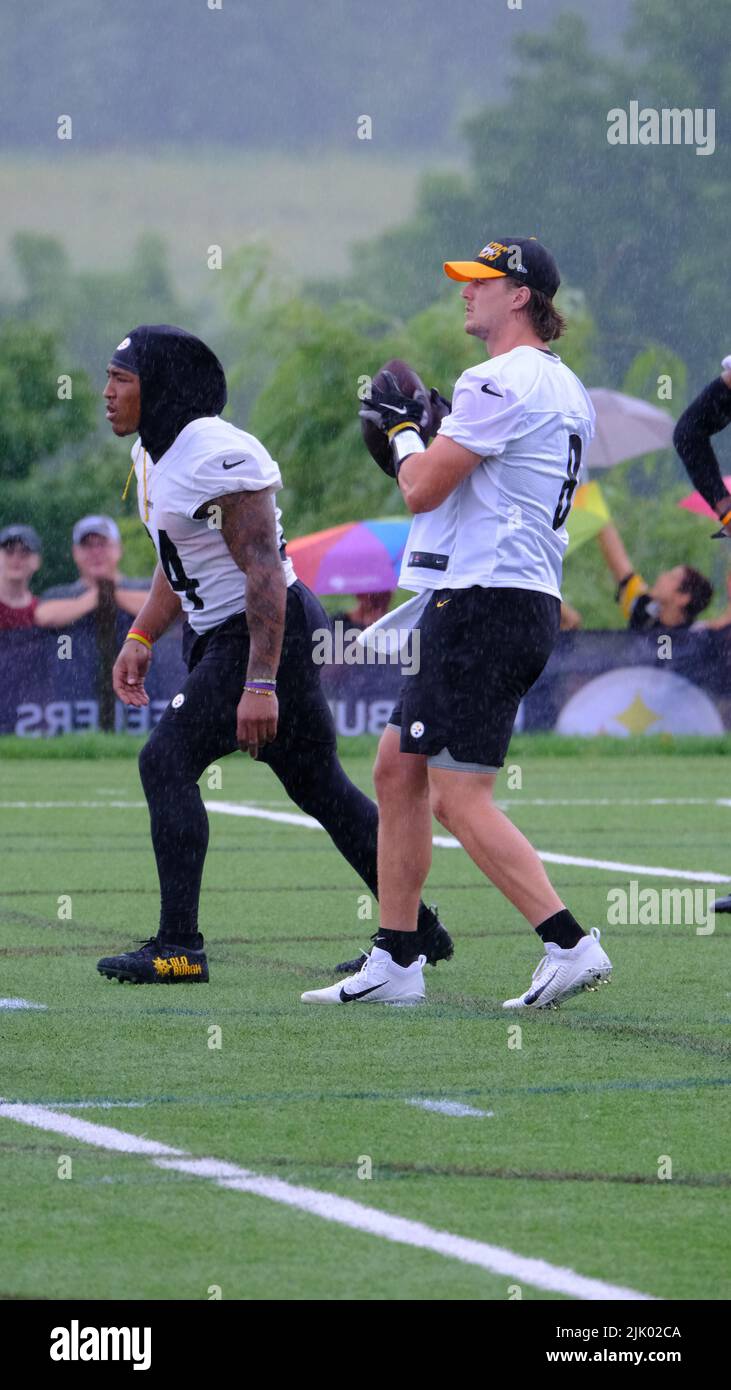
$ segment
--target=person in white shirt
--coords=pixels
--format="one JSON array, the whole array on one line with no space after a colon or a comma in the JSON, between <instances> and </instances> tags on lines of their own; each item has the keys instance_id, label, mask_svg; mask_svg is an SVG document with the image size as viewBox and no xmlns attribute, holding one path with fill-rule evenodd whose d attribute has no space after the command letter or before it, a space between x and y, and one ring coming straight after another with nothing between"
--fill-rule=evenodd
<instances>
[{"instance_id":1,"label":"person in white shirt","mask_svg":"<svg viewBox=\"0 0 731 1390\"><path fill-rule=\"evenodd\" d=\"M537 930L546 950L527 991L504 1004L509 1009L544 1008L608 977L611 967L595 930L587 935L554 890L535 850L493 801L494 783L507 751L519 703L543 670L559 632L562 561L568 541L565 524L579 480L582 460L594 431L594 410L584 386L549 347L566 326L552 303L561 279L553 256L536 239L507 238L487 244L472 261L445 262L445 273L463 284L466 332L485 341L491 359L465 371L456 383L451 409L428 448L421 438L423 403L402 393L388 372L360 410L386 433L401 494L414 516L399 582L423 597L419 619L421 669L407 679L381 742L374 773L379 805L379 932L360 972L341 984L303 994L304 1002L419 1002L425 994L414 911L431 863L431 813L461 842L477 865Z\"/></svg>"}]
</instances>

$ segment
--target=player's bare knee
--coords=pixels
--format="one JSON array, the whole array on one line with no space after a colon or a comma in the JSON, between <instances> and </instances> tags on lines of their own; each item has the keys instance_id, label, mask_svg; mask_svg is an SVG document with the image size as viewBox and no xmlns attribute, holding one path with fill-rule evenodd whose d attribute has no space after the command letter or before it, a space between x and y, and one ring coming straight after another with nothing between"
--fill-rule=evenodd
<instances>
[{"instance_id":1,"label":"player's bare knee","mask_svg":"<svg viewBox=\"0 0 731 1390\"><path fill-rule=\"evenodd\" d=\"M397 799L401 796L411 798L426 790L426 773L421 759L408 754L402 754L397 747L381 742L373 771L373 778L379 802L383 799Z\"/></svg>"},{"instance_id":2,"label":"player's bare knee","mask_svg":"<svg viewBox=\"0 0 731 1390\"><path fill-rule=\"evenodd\" d=\"M389 799L397 798L401 795L408 795L409 789L409 782L395 759L389 756L381 757L380 752L373 771L374 784L379 803Z\"/></svg>"},{"instance_id":3,"label":"player's bare knee","mask_svg":"<svg viewBox=\"0 0 731 1390\"><path fill-rule=\"evenodd\" d=\"M452 829L455 816L455 807L454 798L444 786L436 786L432 784L430 788L430 800L432 813L442 826L447 829Z\"/></svg>"}]
</instances>

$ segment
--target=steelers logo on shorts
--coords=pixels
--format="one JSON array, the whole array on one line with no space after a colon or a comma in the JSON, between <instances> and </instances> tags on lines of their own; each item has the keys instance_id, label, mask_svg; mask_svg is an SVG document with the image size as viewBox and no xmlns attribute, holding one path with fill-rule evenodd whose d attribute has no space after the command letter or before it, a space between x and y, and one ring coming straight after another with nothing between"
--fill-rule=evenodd
<instances>
[{"instance_id":1,"label":"steelers logo on shorts","mask_svg":"<svg viewBox=\"0 0 731 1390\"><path fill-rule=\"evenodd\" d=\"M417 739L422 737L425 731L424 723L418 720L412 723L409 731L412 738Z\"/></svg>"},{"instance_id":2,"label":"steelers logo on shorts","mask_svg":"<svg viewBox=\"0 0 731 1390\"><path fill-rule=\"evenodd\" d=\"M185 698L184 694L181 692L174 696L171 702L173 708L176 709L180 708L184 702Z\"/></svg>"}]
</instances>

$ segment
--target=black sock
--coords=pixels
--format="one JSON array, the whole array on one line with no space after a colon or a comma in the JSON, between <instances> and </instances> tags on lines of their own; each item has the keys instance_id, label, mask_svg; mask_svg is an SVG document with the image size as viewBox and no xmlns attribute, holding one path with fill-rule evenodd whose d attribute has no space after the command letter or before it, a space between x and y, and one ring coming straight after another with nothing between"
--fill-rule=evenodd
<instances>
[{"instance_id":1,"label":"black sock","mask_svg":"<svg viewBox=\"0 0 731 1390\"><path fill-rule=\"evenodd\" d=\"M544 943L551 942L563 949L572 949L586 934L568 909L562 909L538 925L535 929Z\"/></svg>"},{"instance_id":2,"label":"black sock","mask_svg":"<svg viewBox=\"0 0 731 1390\"><path fill-rule=\"evenodd\" d=\"M408 966L416 960L419 954L419 947L418 934L415 932L395 931L380 929L375 938L375 945L389 953L395 964L404 967Z\"/></svg>"},{"instance_id":3,"label":"black sock","mask_svg":"<svg viewBox=\"0 0 731 1390\"><path fill-rule=\"evenodd\" d=\"M203 936L198 932L197 916L191 921L177 915L168 916L162 911L158 933L158 940L164 945L178 945L191 950L199 950L203 948Z\"/></svg>"}]
</instances>

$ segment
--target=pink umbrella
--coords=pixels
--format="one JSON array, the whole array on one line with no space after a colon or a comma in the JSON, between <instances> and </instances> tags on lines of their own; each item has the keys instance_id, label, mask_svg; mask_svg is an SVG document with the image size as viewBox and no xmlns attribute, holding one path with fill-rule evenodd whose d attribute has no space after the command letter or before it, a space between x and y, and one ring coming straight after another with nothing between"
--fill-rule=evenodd
<instances>
[{"instance_id":1,"label":"pink umbrella","mask_svg":"<svg viewBox=\"0 0 731 1390\"><path fill-rule=\"evenodd\" d=\"M347 523L296 539L287 544L287 552L300 579L317 594L357 594L383 592L396 589L401 559L410 528L410 519L389 518Z\"/></svg>"},{"instance_id":2,"label":"pink umbrella","mask_svg":"<svg viewBox=\"0 0 731 1390\"><path fill-rule=\"evenodd\" d=\"M717 515L701 496L699 492L695 491L684 498L677 505L693 513L713 518L714 520L718 520ZM728 492L731 493L731 475L724 477L724 483Z\"/></svg>"}]
</instances>

